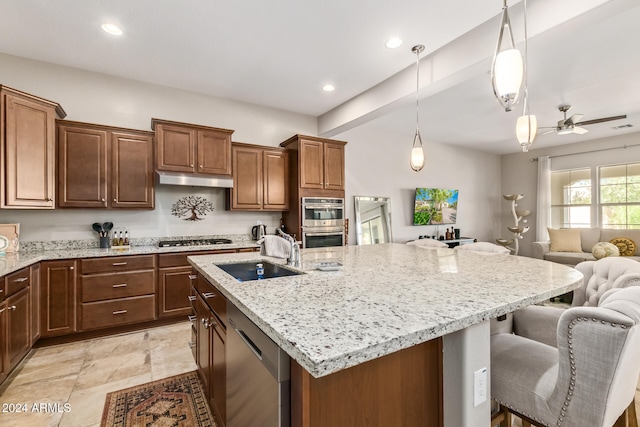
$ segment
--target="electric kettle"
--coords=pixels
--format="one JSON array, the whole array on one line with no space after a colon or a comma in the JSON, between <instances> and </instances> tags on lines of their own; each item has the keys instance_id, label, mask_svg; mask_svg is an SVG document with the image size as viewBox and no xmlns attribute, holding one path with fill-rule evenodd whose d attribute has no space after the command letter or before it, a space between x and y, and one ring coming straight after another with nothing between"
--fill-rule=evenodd
<instances>
[{"instance_id":1,"label":"electric kettle","mask_svg":"<svg viewBox=\"0 0 640 427\"><path fill-rule=\"evenodd\" d=\"M260 225L253 226L251 232L253 240L257 240L261 239L265 234L266 236L266 226L263 224L258 224Z\"/></svg>"}]
</instances>

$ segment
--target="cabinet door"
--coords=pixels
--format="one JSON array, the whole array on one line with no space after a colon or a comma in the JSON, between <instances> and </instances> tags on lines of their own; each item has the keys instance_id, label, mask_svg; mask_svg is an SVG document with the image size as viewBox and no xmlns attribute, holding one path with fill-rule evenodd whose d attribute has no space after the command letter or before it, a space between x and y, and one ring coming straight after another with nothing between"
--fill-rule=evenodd
<instances>
[{"instance_id":1,"label":"cabinet door","mask_svg":"<svg viewBox=\"0 0 640 427\"><path fill-rule=\"evenodd\" d=\"M106 208L108 206L107 197L107 132L103 130L61 125L58 128L58 207Z\"/></svg>"},{"instance_id":2,"label":"cabinet door","mask_svg":"<svg viewBox=\"0 0 640 427\"><path fill-rule=\"evenodd\" d=\"M231 175L231 138L230 134L224 132L201 130L197 130L197 173L205 174L226 175Z\"/></svg>"},{"instance_id":3,"label":"cabinet door","mask_svg":"<svg viewBox=\"0 0 640 427\"><path fill-rule=\"evenodd\" d=\"M30 302L31 324L31 347L40 338L41 332L41 316L40 307L41 297L40 274L41 269L39 263L30 267L31 276L30 291Z\"/></svg>"},{"instance_id":4,"label":"cabinet door","mask_svg":"<svg viewBox=\"0 0 640 427\"><path fill-rule=\"evenodd\" d=\"M5 172L2 204L2 208L43 208L52 209L56 206L54 202L55 156L55 108L22 97L9 94L3 94L5 109L4 118L4 146Z\"/></svg>"},{"instance_id":5,"label":"cabinet door","mask_svg":"<svg viewBox=\"0 0 640 427\"><path fill-rule=\"evenodd\" d=\"M198 371L200 378L203 383L203 389L208 399L210 395L210 375L211 339L209 323L212 315L209 309L200 296L196 294L195 307L196 317L197 351L197 359Z\"/></svg>"},{"instance_id":6,"label":"cabinet door","mask_svg":"<svg viewBox=\"0 0 640 427\"><path fill-rule=\"evenodd\" d=\"M216 323L212 332L212 344L211 389L210 407L214 409L220 420L226 420L226 356L225 345L226 335L225 331L220 325Z\"/></svg>"},{"instance_id":7,"label":"cabinet door","mask_svg":"<svg viewBox=\"0 0 640 427\"><path fill-rule=\"evenodd\" d=\"M0 384L6 378L9 371L6 359L7 339L6 316L7 318L6 302L2 302L0 305Z\"/></svg>"},{"instance_id":8,"label":"cabinet door","mask_svg":"<svg viewBox=\"0 0 640 427\"><path fill-rule=\"evenodd\" d=\"M263 155L263 209L276 210L280 211L289 209L289 176L288 153L285 151L276 151L264 150Z\"/></svg>"},{"instance_id":9,"label":"cabinet door","mask_svg":"<svg viewBox=\"0 0 640 427\"><path fill-rule=\"evenodd\" d=\"M180 172L195 172L195 154L196 134L195 130L185 127L166 124L158 124L155 128L156 132L157 146L157 160L156 164L157 170Z\"/></svg>"},{"instance_id":10,"label":"cabinet door","mask_svg":"<svg viewBox=\"0 0 640 427\"><path fill-rule=\"evenodd\" d=\"M158 316L163 317L182 315L189 315L191 312L191 306L189 302L189 296L191 292L191 287L192 267L173 267L171 268L160 268L158 278L159 301Z\"/></svg>"},{"instance_id":11,"label":"cabinet door","mask_svg":"<svg viewBox=\"0 0 640 427\"><path fill-rule=\"evenodd\" d=\"M111 207L118 208L154 208L154 191L155 185L153 159L153 138L148 135L138 135L131 133L112 132L111 137Z\"/></svg>"},{"instance_id":12,"label":"cabinet door","mask_svg":"<svg viewBox=\"0 0 640 427\"><path fill-rule=\"evenodd\" d=\"M324 151L322 142L301 139L299 148L300 172L300 187L305 188L324 189Z\"/></svg>"},{"instance_id":13,"label":"cabinet door","mask_svg":"<svg viewBox=\"0 0 640 427\"><path fill-rule=\"evenodd\" d=\"M41 325L41 336L45 337L61 335L72 333L77 330L76 321L76 260L61 260L59 261L48 261L41 263L41 308L42 312Z\"/></svg>"},{"instance_id":14,"label":"cabinet door","mask_svg":"<svg viewBox=\"0 0 640 427\"><path fill-rule=\"evenodd\" d=\"M258 210L262 208L262 193L263 189L262 182L262 149L258 148L239 146L233 146L233 162L234 184L232 191L231 209Z\"/></svg>"},{"instance_id":15,"label":"cabinet door","mask_svg":"<svg viewBox=\"0 0 640 427\"><path fill-rule=\"evenodd\" d=\"M344 145L340 144L333 144L327 142L324 146L324 188L328 190L344 190Z\"/></svg>"},{"instance_id":16,"label":"cabinet door","mask_svg":"<svg viewBox=\"0 0 640 427\"><path fill-rule=\"evenodd\" d=\"M9 370L16 366L28 352L31 347L30 332L29 289L26 288L6 299L6 307L7 315L6 319L7 325L7 361Z\"/></svg>"}]
</instances>

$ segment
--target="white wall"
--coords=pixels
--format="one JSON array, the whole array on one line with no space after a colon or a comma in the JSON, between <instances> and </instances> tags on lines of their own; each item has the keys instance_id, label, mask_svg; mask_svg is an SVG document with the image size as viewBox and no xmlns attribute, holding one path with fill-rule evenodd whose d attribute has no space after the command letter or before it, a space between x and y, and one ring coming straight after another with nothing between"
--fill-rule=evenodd
<instances>
[{"instance_id":1,"label":"white wall","mask_svg":"<svg viewBox=\"0 0 640 427\"><path fill-rule=\"evenodd\" d=\"M634 147L615 149L611 148L640 144L639 133L632 133L611 138L601 139L536 150L532 150L528 153L521 153L506 155L501 157L502 180L502 190L504 194L526 194L519 204L518 209L529 209L533 212L529 219L530 231L525 234L520 242L520 255L532 256L531 242L535 241L536 231L537 175L537 162L531 160L541 156L547 155L551 157L552 169L561 169L636 162L640 161L640 147ZM502 204L502 222L505 228L504 237L510 236L505 226L513 225L513 218L510 212L510 203L505 201ZM581 154L589 151L606 149L608 150L591 153Z\"/></svg>"},{"instance_id":2,"label":"white wall","mask_svg":"<svg viewBox=\"0 0 640 427\"><path fill-rule=\"evenodd\" d=\"M435 226L413 226L413 210L416 187L439 187L459 190L459 199L456 228L460 228L463 236L475 237L480 241L493 241L500 236L500 157L495 155L453 146L434 143L423 137L426 155L426 164L423 170L417 173L411 170L409 163L412 140L406 140L394 134L358 128L335 136L335 139L348 141L346 148L346 217L350 219L349 244L355 244L354 196L391 196L392 231L394 242L404 242L415 239L420 235L435 235ZM440 226L440 233L444 234L446 226Z\"/></svg>"},{"instance_id":3,"label":"white wall","mask_svg":"<svg viewBox=\"0 0 640 427\"><path fill-rule=\"evenodd\" d=\"M231 138L235 141L274 146L297 133L316 135L317 125L314 117L216 98L204 95L80 70L8 55L0 54L0 83L60 103L67 113L66 119L136 129L149 130L152 117L236 130ZM226 212L224 208L224 190L169 186L156 186L156 209L152 211L110 210L52 210L46 211L0 210L0 223L21 223L21 241L48 240L87 239L97 237L90 227L93 222L112 221L117 226L128 226L131 230L131 237L155 237L202 234L230 234L247 233L258 219L267 224L269 233L279 224L280 215L276 213ZM213 202L215 210L201 221L186 221L170 215L171 205L181 196L199 193Z\"/></svg>"}]
</instances>

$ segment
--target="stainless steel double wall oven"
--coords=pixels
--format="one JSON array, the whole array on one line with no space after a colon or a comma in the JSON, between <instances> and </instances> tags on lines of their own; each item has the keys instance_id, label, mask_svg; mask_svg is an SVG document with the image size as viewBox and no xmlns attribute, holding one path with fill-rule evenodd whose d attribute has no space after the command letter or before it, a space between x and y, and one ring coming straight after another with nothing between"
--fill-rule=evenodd
<instances>
[{"instance_id":1,"label":"stainless steel double wall oven","mask_svg":"<svg viewBox=\"0 0 640 427\"><path fill-rule=\"evenodd\" d=\"M336 246L343 246L345 238L344 221L344 198L302 197L302 240L304 248L312 248Z\"/></svg>"}]
</instances>

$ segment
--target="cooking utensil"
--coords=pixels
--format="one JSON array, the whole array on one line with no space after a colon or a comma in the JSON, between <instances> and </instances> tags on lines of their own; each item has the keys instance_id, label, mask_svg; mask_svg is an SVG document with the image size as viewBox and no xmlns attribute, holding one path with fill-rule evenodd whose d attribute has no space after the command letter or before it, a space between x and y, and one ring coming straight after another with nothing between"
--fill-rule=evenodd
<instances>
[{"instance_id":1,"label":"cooking utensil","mask_svg":"<svg viewBox=\"0 0 640 427\"><path fill-rule=\"evenodd\" d=\"M111 222L104 222L102 226L103 228L104 234L106 237L113 227L113 223Z\"/></svg>"},{"instance_id":2,"label":"cooking utensil","mask_svg":"<svg viewBox=\"0 0 640 427\"><path fill-rule=\"evenodd\" d=\"M102 225L98 223L93 223L92 226L93 230L97 232L101 238L102 237L103 237L104 230Z\"/></svg>"}]
</instances>

